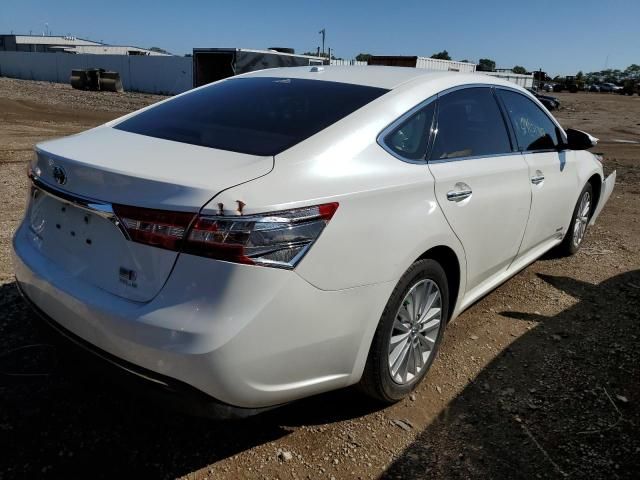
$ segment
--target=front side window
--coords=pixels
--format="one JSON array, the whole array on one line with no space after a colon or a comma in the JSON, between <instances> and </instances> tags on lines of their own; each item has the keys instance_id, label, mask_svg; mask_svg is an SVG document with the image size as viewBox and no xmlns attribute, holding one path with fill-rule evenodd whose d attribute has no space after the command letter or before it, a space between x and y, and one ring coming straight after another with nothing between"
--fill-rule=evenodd
<instances>
[{"instance_id":1,"label":"front side window","mask_svg":"<svg viewBox=\"0 0 640 480\"><path fill-rule=\"evenodd\" d=\"M525 151L548 150L555 149L559 145L558 130L556 126L551 120L533 101L521 94L512 91L499 89L498 94L502 99L512 123L520 150Z\"/></svg>"},{"instance_id":2,"label":"front side window","mask_svg":"<svg viewBox=\"0 0 640 480\"><path fill-rule=\"evenodd\" d=\"M288 78L249 77L245 78L235 78L207 86L150 108L115 125L116 129L147 136L195 145L256 155L275 155L312 136L386 93L386 89L330 81Z\"/></svg>"},{"instance_id":3,"label":"front side window","mask_svg":"<svg viewBox=\"0 0 640 480\"><path fill-rule=\"evenodd\" d=\"M435 102L432 102L408 118L397 127L384 137L384 142L388 148L401 157L412 160L420 160L425 158L426 151L435 108Z\"/></svg>"},{"instance_id":4,"label":"front side window","mask_svg":"<svg viewBox=\"0 0 640 480\"><path fill-rule=\"evenodd\" d=\"M437 132L430 158L432 160L439 160L473 156L494 155L508 153L512 151L508 133L503 118L490 87L474 87L455 91L447 94L439 99L438 111Z\"/></svg>"}]
</instances>

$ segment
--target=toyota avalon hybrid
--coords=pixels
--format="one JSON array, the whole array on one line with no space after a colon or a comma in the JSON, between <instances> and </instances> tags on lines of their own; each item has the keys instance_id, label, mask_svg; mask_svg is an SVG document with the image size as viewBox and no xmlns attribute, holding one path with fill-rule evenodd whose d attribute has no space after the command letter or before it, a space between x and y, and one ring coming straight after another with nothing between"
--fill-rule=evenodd
<instances>
[{"instance_id":1,"label":"toyota avalon hybrid","mask_svg":"<svg viewBox=\"0 0 640 480\"><path fill-rule=\"evenodd\" d=\"M423 379L438 351L447 323L485 294L554 247L562 254L575 254L612 191L616 172L605 180L600 160L588 150L597 140L584 132L564 129L529 91L491 76L393 67L301 67L264 70L209 84L79 134L38 144L29 170L30 192L25 217L13 240L16 279L20 291L38 314L67 338L132 374L172 390L193 391L229 411L252 412L318 393L358 384L363 391L386 404L400 400Z\"/></svg>"}]
</instances>

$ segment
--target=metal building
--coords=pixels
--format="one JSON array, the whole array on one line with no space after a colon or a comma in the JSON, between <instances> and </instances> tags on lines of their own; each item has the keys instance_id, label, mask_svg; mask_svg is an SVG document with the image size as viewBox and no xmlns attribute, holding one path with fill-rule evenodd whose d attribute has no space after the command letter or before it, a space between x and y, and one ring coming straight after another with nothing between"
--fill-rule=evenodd
<instances>
[{"instance_id":1,"label":"metal building","mask_svg":"<svg viewBox=\"0 0 640 480\"><path fill-rule=\"evenodd\" d=\"M54 53L58 52L76 54L131 55L167 55L161 53L142 48L131 46L119 46L106 44L89 40L82 39L72 36L51 36L0 34L0 51L32 52L43 53Z\"/></svg>"},{"instance_id":2,"label":"metal building","mask_svg":"<svg viewBox=\"0 0 640 480\"><path fill-rule=\"evenodd\" d=\"M131 46L107 45L80 45L69 48L65 48L61 50L66 53L83 54L121 55L135 55L158 56L169 56L169 54L158 52L152 50Z\"/></svg>"},{"instance_id":3,"label":"metal building","mask_svg":"<svg viewBox=\"0 0 640 480\"><path fill-rule=\"evenodd\" d=\"M60 51L60 48L69 48L82 45L101 45L100 43L71 36L51 36L0 34L0 51L38 52L47 52L47 53Z\"/></svg>"}]
</instances>

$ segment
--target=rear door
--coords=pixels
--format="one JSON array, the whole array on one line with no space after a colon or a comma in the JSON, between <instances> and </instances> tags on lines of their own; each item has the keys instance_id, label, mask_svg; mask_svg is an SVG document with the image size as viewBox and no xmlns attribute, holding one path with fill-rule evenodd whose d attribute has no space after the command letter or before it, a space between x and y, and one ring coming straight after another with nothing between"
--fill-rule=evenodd
<instances>
[{"instance_id":1,"label":"rear door","mask_svg":"<svg viewBox=\"0 0 640 480\"><path fill-rule=\"evenodd\" d=\"M523 154L528 167L532 201L531 212L519 255L524 255L539 247L545 248L548 244L563 238L572 214L574 202L566 200L577 198L578 192L577 176L572 151L559 151L558 147L562 143L559 128L535 102L523 94L509 89L497 89L496 91L504 106L512 125L519 149Z\"/></svg>"},{"instance_id":2,"label":"rear door","mask_svg":"<svg viewBox=\"0 0 640 480\"><path fill-rule=\"evenodd\" d=\"M506 124L491 87L472 87L452 91L441 95L438 102L436 134L429 157L429 168L435 179L435 191L437 200L453 230L461 241L465 250L467 262L467 289L471 290L478 287L506 269L517 254L525 229L529 212L531 196L529 185L528 167L522 156L511 144Z\"/></svg>"}]
</instances>

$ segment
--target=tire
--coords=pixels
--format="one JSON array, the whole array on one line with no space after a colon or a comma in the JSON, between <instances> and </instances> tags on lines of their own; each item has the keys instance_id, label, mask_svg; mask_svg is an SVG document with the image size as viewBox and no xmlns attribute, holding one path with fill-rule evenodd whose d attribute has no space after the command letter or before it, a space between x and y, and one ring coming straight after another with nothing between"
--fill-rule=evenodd
<instances>
[{"instance_id":1,"label":"tire","mask_svg":"<svg viewBox=\"0 0 640 480\"><path fill-rule=\"evenodd\" d=\"M581 192L575 207L573 213L567 232L562 242L558 247L558 253L562 256L569 256L575 254L579 249L585 237L589 221L593 212L593 191L591 183L587 183ZM586 196L588 205L582 204ZM579 211L587 209L584 215L579 215L584 212ZM581 227L578 227L577 222L580 222Z\"/></svg>"},{"instance_id":2,"label":"tire","mask_svg":"<svg viewBox=\"0 0 640 480\"><path fill-rule=\"evenodd\" d=\"M449 294L446 274L439 263L431 259L416 261L403 275L393 291L382 314L372 342L363 375L359 387L365 394L384 404L391 404L400 400L414 390L427 373L436 355L442 340L448 317ZM419 310L426 309L414 317L411 312L414 304L418 305ZM412 292L417 295L418 301L413 302ZM418 299L426 297L428 302L422 302ZM396 343L392 347L392 333ZM405 340L396 341L405 334ZM433 301L431 307L427 308L429 301ZM437 327L433 326L439 318ZM397 357L396 363L391 361Z\"/></svg>"}]
</instances>

